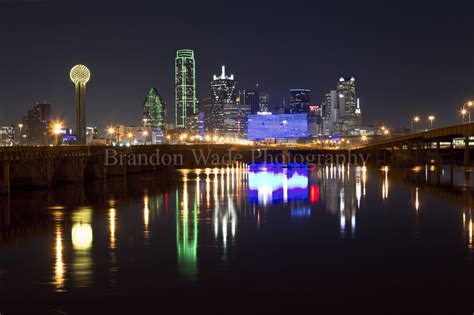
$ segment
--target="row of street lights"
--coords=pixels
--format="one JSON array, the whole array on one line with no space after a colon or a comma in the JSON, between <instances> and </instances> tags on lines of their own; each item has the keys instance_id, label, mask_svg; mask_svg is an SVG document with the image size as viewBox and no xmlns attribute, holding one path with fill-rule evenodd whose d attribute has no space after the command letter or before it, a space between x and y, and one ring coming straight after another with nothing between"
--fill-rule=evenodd
<instances>
[{"instance_id":1,"label":"row of street lights","mask_svg":"<svg viewBox=\"0 0 474 315\"><path fill-rule=\"evenodd\" d=\"M415 116L411 119L410 126L410 132L413 133L413 129L415 123L416 124L421 121L421 120L420 116ZM429 115L427 118L430 123L430 129L433 129L433 121L435 120L435 116L433 115Z\"/></svg>"}]
</instances>

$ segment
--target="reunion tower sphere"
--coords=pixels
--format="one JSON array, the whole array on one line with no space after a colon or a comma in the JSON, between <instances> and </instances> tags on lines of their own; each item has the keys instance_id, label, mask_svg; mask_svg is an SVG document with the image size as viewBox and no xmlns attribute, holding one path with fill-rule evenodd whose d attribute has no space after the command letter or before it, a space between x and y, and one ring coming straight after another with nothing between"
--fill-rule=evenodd
<instances>
[{"instance_id":1,"label":"reunion tower sphere","mask_svg":"<svg viewBox=\"0 0 474 315\"><path fill-rule=\"evenodd\" d=\"M88 68L84 65L80 64L76 65L71 69L70 74L70 78L75 85L79 84L83 84L84 85L89 81L90 77L90 72Z\"/></svg>"},{"instance_id":2,"label":"reunion tower sphere","mask_svg":"<svg viewBox=\"0 0 474 315\"><path fill-rule=\"evenodd\" d=\"M86 84L90 78L90 70L85 66L80 64L73 67L70 71L70 78L75 85L75 97L76 119L76 139L77 143L82 145L86 144L86 109L85 96Z\"/></svg>"}]
</instances>

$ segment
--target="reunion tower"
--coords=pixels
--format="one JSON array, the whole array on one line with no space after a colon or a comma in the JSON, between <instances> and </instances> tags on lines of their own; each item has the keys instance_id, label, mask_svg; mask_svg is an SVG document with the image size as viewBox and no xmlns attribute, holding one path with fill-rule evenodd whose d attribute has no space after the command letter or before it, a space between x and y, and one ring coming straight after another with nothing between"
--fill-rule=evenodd
<instances>
[{"instance_id":1,"label":"reunion tower","mask_svg":"<svg viewBox=\"0 0 474 315\"><path fill-rule=\"evenodd\" d=\"M85 100L86 84L90 78L90 73L89 69L85 66L80 64L73 67L70 72L70 77L72 81L75 85L75 96L76 118L76 132L77 144L86 144L86 127L85 104Z\"/></svg>"}]
</instances>

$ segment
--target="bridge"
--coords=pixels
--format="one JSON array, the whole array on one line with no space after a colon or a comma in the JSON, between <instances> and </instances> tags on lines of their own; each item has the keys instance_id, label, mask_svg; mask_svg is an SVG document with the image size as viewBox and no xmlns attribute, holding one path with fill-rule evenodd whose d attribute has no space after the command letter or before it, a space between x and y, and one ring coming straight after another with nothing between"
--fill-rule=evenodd
<instances>
[{"instance_id":1,"label":"bridge","mask_svg":"<svg viewBox=\"0 0 474 315\"><path fill-rule=\"evenodd\" d=\"M474 123L446 127L375 141L345 149L336 150L306 145L277 145L252 147L233 144L221 145L212 144L174 145L143 145L127 147L97 146L74 146L34 147L24 146L0 148L0 193L8 193L12 188L31 187L47 187L61 182L80 183L88 180L103 179L112 176L126 176L130 173L137 173L177 167L213 167L244 162L256 161L254 154L256 150L263 150L272 154L281 154L283 163L289 162L289 157L297 153L304 156L315 154L324 155L348 155L352 153L365 154L370 158L369 162L396 165L420 165L428 163L442 164L447 161L453 164L457 162L467 166L470 162L470 148L469 137L474 135ZM196 158L196 150L211 156L211 160L203 161ZM465 141L461 148L455 147L453 140L457 138L461 138ZM218 157L217 162L212 156ZM149 163L154 158L154 163Z\"/></svg>"},{"instance_id":2,"label":"bridge","mask_svg":"<svg viewBox=\"0 0 474 315\"><path fill-rule=\"evenodd\" d=\"M366 143L352 147L351 150L372 155L372 161L388 163L395 165L399 164L404 165L418 165L433 162L441 163L446 162L454 163L459 162L465 165L470 165L470 144L469 137L474 136L474 123L456 125L414 133ZM456 147L453 140L459 138L463 139L463 145ZM462 159L459 159L459 153L462 153Z\"/></svg>"},{"instance_id":3,"label":"bridge","mask_svg":"<svg viewBox=\"0 0 474 315\"><path fill-rule=\"evenodd\" d=\"M104 179L110 176L126 176L127 174L171 168L175 166L182 167L193 167L198 166L193 151L201 150L207 154L223 156L231 150L239 150L237 145L195 145L191 146L185 145L146 145L126 147L96 146L83 146L42 146L35 147L31 146L5 147L0 148L0 193L8 193L11 188L32 187L48 187L55 183L79 183L89 180Z\"/></svg>"}]
</instances>

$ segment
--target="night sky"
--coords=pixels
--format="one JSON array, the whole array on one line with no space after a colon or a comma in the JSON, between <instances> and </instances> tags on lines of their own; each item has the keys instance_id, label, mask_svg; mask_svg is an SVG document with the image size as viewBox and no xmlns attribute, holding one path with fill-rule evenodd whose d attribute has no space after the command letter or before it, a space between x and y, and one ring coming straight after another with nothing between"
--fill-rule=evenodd
<instances>
[{"instance_id":1,"label":"night sky","mask_svg":"<svg viewBox=\"0 0 474 315\"><path fill-rule=\"evenodd\" d=\"M180 48L195 49L197 64L197 92L199 99L210 95L211 75L220 73L220 66L224 64L237 80L237 89L252 88L257 83L271 95L271 107L279 106L290 88L310 88L312 103L321 103L325 92L334 89L340 76L355 76L365 124L381 121L395 127L409 125L410 116L434 114L442 125L460 122L459 107L468 99L474 96L474 1L411 1L406 3L379 1L276 1L265 3L258 1L90 1L0 1L0 124L17 124L35 102L44 101L52 103L55 117L63 119L70 127L74 127L73 86L68 77L70 68L79 62L87 65L92 73L87 96L87 120L89 126L95 125L102 128L110 123L140 125L143 99L151 86L155 86L168 104L170 118L174 111L174 52Z\"/></svg>"}]
</instances>

